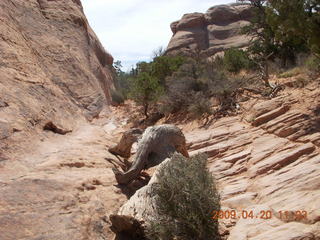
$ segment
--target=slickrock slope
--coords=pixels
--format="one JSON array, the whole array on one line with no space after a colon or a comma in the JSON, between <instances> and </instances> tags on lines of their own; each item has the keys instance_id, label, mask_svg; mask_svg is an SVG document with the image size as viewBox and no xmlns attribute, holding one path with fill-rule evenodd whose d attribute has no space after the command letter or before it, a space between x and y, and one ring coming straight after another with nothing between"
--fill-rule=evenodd
<instances>
[{"instance_id":1,"label":"slickrock slope","mask_svg":"<svg viewBox=\"0 0 320 240\"><path fill-rule=\"evenodd\" d=\"M112 235L106 217L106 213L111 213L113 208L118 206L126 197L118 193L111 169L113 165L104 159L108 156L107 146L111 146L115 127L111 120L97 124L87 122L98 115L110 102L109 90L114 86L110 66L113 61L112 56L105 51L85 18L80 0L0 0L0 72L1 76L0 85L0 240L45 239L65 240L94 239L111 239ZM105 119L110 116L106 108Z\"/></svg>"},{"instance_id":2,"label":"slickrock slope","mask_svg":"<svg viewBox=\"0 0 320 240\"><path fill-rule=\"evenodd\" d=\"M171 28L173 35L169 43L166 51L170 54L175 54L178 52L182 52L187 53L191 50L198 49L208 56L212 56L217 53L233 47L244 47L248 45L250 38L240 33L241 27L246 26L252 16L249 5L230 4L232 5L220 5L210 8L205 14L199 13L195 13L185 14L182 19L171 24Z\"/></svg>"},{"instance_id":3,"label":"slickrock slope","mask_svg":"<svg viewBox=\"0 0 320 240\"><path fill-rule=\"evenodd\" d=\"M257 213L269 210L274 214L270 220L256 218L250 219L221 220L221 231L227 240L264 240L268 239L295 240L300 239L317 240L320 236L320 214L319 209L320 187L320 115L319 96L319 85L300 90L283 92L279 97L269 100L251 100L244 103L242 107L244 115L223 118L216 121L206 129L191 125L181 125L190 146L189 153L206 152L209 156L209 168L216 177L221 195L223 209L236 210L239 215L243 209ZM113 145L122 132L127 128L126 121L128 114L137 110L124 108L114 111L115 118L106 113L89 124L85 124L65 136L46 131L46 138L34 142L28 154L17 156L17 163L24 162L24 168L12 161L1 169L0 182L0 240L20 239L91 239L113 239L113 234L110 229L110 215L115 213L127 200L125 194L129 189L118 187L111 169L114 165L106 159L118 160L108 153L107 148ZM292 217L280 219L277 211L295 211L298 210L307 211L308 219L296 220Z\"/></svg>"},{"instance_id":4,"label":"slickrock slope","mask_svg":"<svg viewBox=\"0 0 320 240\"><path fill-rule=\"evenodd\" d=\"M242 210L253 211L254 219L221 220L222 231L225 235L225 239L232 240L241 240L250 239L254 240L277 239L289 240L304 239L313 240L320 239L320 141L320 91L316 87L312 90L306 89L281 96L271 100L262 100L244 104L247 108L244 119L237 117L224 118L214 123L213 127L206 130L196 130L186 135L187 139L191 144L191 155L200 152L206 152L209 157L209 168L216 177L218 181L221 194L223 210L236 210L239 216ZM291 214L295 211L307 211L307 219L296 220ZM267 210L272 211L272 218L268 220L254 217ZM280 217L278 211L290 211L290 218Z\"/></svg>"},{"instance_id":5,"label":"slickrock slope","mask_svg":"<svg viewBox=\"0 0 320 240\"><path fill-rule=\"evenodd\" d=\"M206 128L200 128L193 123L180 125L186 134L190 155L205 153L209 156L208 168L216 177L221 198L222 211L235 211L236 219L230 219L230 215L224 215L220 221L220 230L223 239L232 240L263 240L270 239L293 240L301 239L316 240L320 239L320 100L319 83L306 88L296 90L288 89L279 96L272 99L250 100L242 103L243 114L233 117L226 117L216 121ZM154 196L150 194L150 186L157 178L153 176L148 185L135 193L127 203L120 208L117 214L111 217L117 231L123 231L134 232L130 226L129 222L135 223L131 217L139 221L148 222L154 213ZM243 210L247 211L247 215L242 215ZM265 219L268 211L268 219Z\"/></svg>"},{"instance_id":6,"label":"slickrock slope","mask_svg":"<svg viewBox=\"0 0 320 240\"><path fill-rule=\"evenodd\" d=\"M107 148L114 145L119 133L123 126L117 119L108 119L108 114L102 119L95 120L89 124L85 124L66 135L60 135L50 132L46 132L46 138L42 140L34 140L29 153L17 156L15 161L25 163L24 168L12 161L0 169L0 240L33 240L37 239L50 240L85 240L112 239L113 234L110 229L109 216L127 199L118 187L111 169L114 165L105 159L114 159L114 156L107 152Z\"/></svg>"},{"instance_id":7,"label":"slickrock slope","mask_svg":"<svg viewBox=\"0 0 320 240\"><path fill-rule=\"evenodd\" d=\"M0 50L1 54L0 65L1 80L0 89L0 162L13 157L16 152L29 149L28 143L32 142L33 133L37 131L42 135L42 129L47 123L51 122L59 128L66 131L74 129L77 124L95 116L110 102L109 90L113 85L111 73L109 67L113 61L112 56L106 53L96 36L88 24L83 12L80 0L1 0L0 5ZM21 144L25 138L27 143Z\"/></svg>"}]
</instances>

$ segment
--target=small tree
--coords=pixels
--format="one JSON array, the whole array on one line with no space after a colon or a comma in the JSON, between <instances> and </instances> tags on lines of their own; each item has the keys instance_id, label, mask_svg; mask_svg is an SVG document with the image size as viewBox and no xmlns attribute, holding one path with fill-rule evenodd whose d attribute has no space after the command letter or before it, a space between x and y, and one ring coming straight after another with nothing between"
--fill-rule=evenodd
<instances>
[{"instance_id":1,"label":"small tree","mask_svg":"<svg viewBox=\"0 0 320 240\"><path fill-rule=\"evenodd\" d=\"M114 81L115 86L118 90L120 87L120 82L121 78L124 73L121 69L122 67L121 61L117 60L119 61L114 61L112 68L112 70Z\"/></svg>"},{"instance_id":2,"label":"small tree","mask_svg":"<svg viewBox=\"0 0 320 240\"><path fill-rule=\"evenodd\" d=\"M153 185L153 192L157 195L156 202L157 210L159 214L159 218L152 222L148 230L148 234L149 239L165 239L170 240L174 239L185 240L214 240L219 239L218 228L218 224L217 220L212 219L212 211L220 211L220 201L213 177L206 167L207 158L204 154L194 156L188 159L179 154L175 154L165 167L161 168L158 174L158 183Z\"/></svg>"},{"instance_id":3,"label":"small tree","mask_svg":"<svg viewBox=\"0 0 320 240\"><path fill-rule=\"evenodd\" d=\"M130 85L129 96L139 104L143 105L144 113L145 117L148 118L148 112L150 103L151 103L157 100L163 93L163 87L160 85L158 80L152 76L147 72L142 71L137 76L130 79ZM145 65L142 67L146 67Z\"/></svg>"},{"instance_id":4,"label":"small tree","mask_svg":"<svg viewBox=\"0 0 320 240\"><path fill-rule=\"evenodd\" d=\"M271 0L268 4L269 9L268 15L272 18L270 22L276 34L277 40L282 43L281 46L284 51L295 53L299 51L304 51L308 47L311 52L319 57L320 57L320 4L319 0L293 0L279 1Z\"/></svg>"},{"instance_id":5,"label":"small tree","mask_svg":"<svg viewBox=\"0 0 320 240\"><path fill-rule=\"evenodd\" d=\"M234 73L238 73L241 69L249 69L252 64L250 61L250 60L247 53L240 49L233 48L226 50L225 53L223 60L223 63L227 71Z\"/></svg>"},{"instance_id":6,"label":"small tree","mask_svg":"<svg viewBox=\"0 0 320 240\"><path fill-rule=\"evenodd\" d=\"M254 16L252 20L250 25L244 27L242 31L252 37L250 47L249 45L248 51L252 57L254 62L257 64L260 70L261 76L266 86L270 86L269 79L269 65L268 61L274 55L277 50L277 47L275 43L275 34L272 28L268 23L267 18L268 18L264 0L251 0L250 2L253 8Z\"/></svg>"},{"instance_id":7,"label":"small tree","mask_svg":"<svg viewBox=\"0 0 320 240\"><path fill-rule=\"evenodd\" d=\"M179 56L158 56L153 59L153 61L150 66L151 68L151 72L152 76L156 77L163 86L165 83L165 78L172 75L174 72L178 70L180 66L184 63L185 59L183 57Z\"/></svg>"},{"instance_id":8,"label":"small tree","mask_svg":"<svg viewBox=\"0 0 320 240\"><path fill-rule=\"evenodd\" d=\"M319 0L285 0L281 1L273 0L264 1L260 0L251 0L250 2L253 7L255 13L251 24L245 27L244 31L252 36L252 43L249 48L250 53L260 67L266 85L269 85L268 79L269 75L268 64L269 59L278 58L282 61L282 67L287 67L289 62L295 65L295 59L298 52L311 52L316 56L320 57L320 4Z\"/></svg>"}]
</instances>

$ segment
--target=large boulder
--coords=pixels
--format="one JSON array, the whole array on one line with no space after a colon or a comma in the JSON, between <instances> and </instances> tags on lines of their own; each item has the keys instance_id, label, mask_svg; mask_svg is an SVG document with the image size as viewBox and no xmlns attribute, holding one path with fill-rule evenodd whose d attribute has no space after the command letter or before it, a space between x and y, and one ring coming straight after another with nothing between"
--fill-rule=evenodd
<instances>
[{"instance_id":1,"label":"large boulder","mask_svg":"<svg viewBox=\"0 0 320 240\"><path fill-rule=\"evenodd\" d=\"M158 178L157 176L160 169L165 168L167 163L172 160L168 158L160 164L158 165L156 170L153 175L148 184L140 189L120 208L116 214L110 215L110 220L112 224L112 230L119 236L123 237L130 236L134 239L141 239L144 234L144 230L150 222L158 217L158 214L156 204L156 196L152 192L152 186L158 182Z\"/></svg>"},{"instance_id":2,"label":"large boulder","mask_svg":"<svg viewBox=\"0 0 320 240\"><path fill-rule=\"evenodd\" d=\"M233 4L229 5L222 5L211 7L205 14L197 13L185 14L182 19L171 24L171 28L173 35L168 45L167 50L167 54L187 53L191 51L201 51L208 57L215 55L217 53L233 47L246 47L249 43L250 39L247 35L241 34L241 28L249 24L249 22L252 17L252 11L249 5L241 4Z\"/></svg>"},{"instance_id":3,"label":"large boulder","mask_svg":"<svg viewBox=\"0 0 320 240\"><path fill-rule=\"evenodd\" d=\"M174 125L166 124L154 126L147 128L143 134L138 144L137 151L135 155L133 160L132 165L126 172L122 172L117 169L112 169L114 170L116 179L119 184L127 184L137 178L143 169L147 169L155 166L162 162L167 158L171 156L174 152L178 152L182 154L186 157L188 157L186 142L184 135L180 129ZM123 136L120 142L116 147L109 149L109 152L126 157L129 157L130 155L132 143L138 138L132 131L127 131ZM125 149L123 152L119 149ZM128 154L123 154L125 151ZM127 141L128 138L132 140ZM124 146L119 148L119 146Z\"/></svg>"}]
</instances>

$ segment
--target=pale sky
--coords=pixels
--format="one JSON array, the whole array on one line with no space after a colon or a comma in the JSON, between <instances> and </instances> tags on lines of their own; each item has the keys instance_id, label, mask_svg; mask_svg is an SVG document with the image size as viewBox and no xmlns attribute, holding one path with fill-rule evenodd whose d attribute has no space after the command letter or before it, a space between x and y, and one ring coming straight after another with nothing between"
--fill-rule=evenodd
<instances>
[{"instance_id":1,"label":"pale sky","mask_svg":"<svg viewBox=\"0 0 320 240\"><path fill-rule=\"evenodd\" d=\"M123 70L128 70L132 66L139 61L147 61L151 60L152 52L161 46L166 48L172 35L170 28L170 23L180 19L184 13L200 12L205 13L207 9L214 5L223 4L236 1L216 0L82 0L84 11L91 26L107 51L114 57L115 61L120 60L123 66Z\"/></svg>"}]
</instances>

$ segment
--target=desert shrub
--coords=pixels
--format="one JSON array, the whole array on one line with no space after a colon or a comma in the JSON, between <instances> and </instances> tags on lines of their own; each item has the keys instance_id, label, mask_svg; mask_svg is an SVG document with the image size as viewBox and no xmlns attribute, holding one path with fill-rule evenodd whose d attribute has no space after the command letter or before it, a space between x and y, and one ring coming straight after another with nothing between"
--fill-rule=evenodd
<instances>
[{"instance_id":1,"label":"desert shrub","mask_svg":"<svg viewBox=\"0 0 320 240\"><path fill-rule=\"evenodd\" d=\"M208 90L210 94L210 96L213 96L218 97L224 95L229 95L231 94L239 88L242 87L246 86L248 84L246 79L244 77L230 76L227 75L222 72L218 72L215 76L216 77L212 78L208 84Z\"/></svg>"},{"instance_id":2,"label":"desert shrub","mask_svg":"<svg viewBox=\"0 0 320 240\"><path fill-rule=\"evenodd\" d=\"M188 159L179 154L174 154L171 161L169 161L165 167L159 170L158 175L158 183L153 185L153 193L156 194L156 206L160 217L152 222L149 227L147 233L148 238L152 240L164 239L169 240L173 239L186 240L212 240L219 239L218 230L218 222L212 219L212 211L216 211L220 210L220 201L213 177L206 167L207 157L203 154L194 156Z\"/></svg>"},{"instance_id":3,"label":"desert shrub","mask_svg":"<svg viewBox=\"0 0 320 240\"><path fill-rule=\"evenodd\" d=\"M193 117L198 118L202 117L205 114L212 114L210 99L205 97L200 93L196 93L194 96L193 100L188 107L188 111Z\"/></svg>"},{"instance_id":4,"label":"desert shrub","mask_svg":"<svg viewBox=\"0 0 320 240\"><path fill-rule=\"evenodd\" d=\"M174 72L178 70L180 66L184 63L184 58L180 56L163 56L163 50L160 48L154 52L154 59L150 62L141 62L137 63L135 68L133 68L129 74L123 74L126 78L124 83L127 83L125 87L129 90L125 92L128 97L132 99L139 104L143 106L144 115L147 119L149 116L149 109L159 101L165 92L166 88L165 79L171 76Z\"/></svg>"},{"instance_id":5,"label":"desert shrub","mask_svg":"<svg viewBox=\"0 0 320 240\"><path fill-rule=\"evenodd\" d=\"M175 111L174 106L167 97L165 97L162 99L162 103L158 106L158 109L159 113L164 114L166 116Z\"/></svg>"},{"instance_id":6,"label":"desert shrub","mask_svg":"<svg viewBox=\"0 0 320 240\"><path fill-rule=\"evenodd\" d=\"M302 71L303 70L299 67L296 67L292 69L282 73L278 75L278 77L283 78L288 78L293 77L299 75Z\"/></svg>"},{"instance_id":7,"label":"desert shrub","mask_svg":"<svg viewBox=\"0 0 320 240\"><path fill-rule=\"evenodd\" d=\"M234 93L239 88L248 85L247 81L244 77L240 77L228 74L221 65L222 58L217 58L213 61L208 61L204 59L200 61L194 61L194 59L188 59L186 63L184 64L174 73L170 77L166 78L166 89L167 89L164 103L161 110L164 114L177 112L181 110L192 115L192 116L197 118L202 116L205 114L212 114L210 103L210 98L214 97L220 100L221 106L221 110L226 111L234 109L235 104Z\"/></svg>"},{"instance_id":8,"label":"desert shrub","mask_svg":"<svg viewBox=\"0 0 320 240\"><path fill-rule=\"evenodd\" d=\"M240 70L244 69L248 69L252 67L253 67L253 65L248 56L246 52L240 49L232 48L227 50L226 49L225 54L223 60L224 67L225 67L227 71L234 73L238 73Z\"/></svg>"},{"instance_id":9,"label":"desert shrub","mask_svg":"<svg viewBox=\"0 0 320 240\"><path fill-rule=\"evenodd\" d=\"M145 117L148 118L149 108L150 104L157 101L163 93L163 91L164 91L162 86L157 79L148 73L143 71L141 71L137 76L130 79L129 97L137 102L138 104L143 106L144 112ZM142 65L141 63L140 67L145 67L148 65Z\"/></svg>"},{"instance_id":10,"label":"desert shrub","mask_svg":"<svg viewBox=\"0 0 320 240\"><path fill-rule=\"evenodd\" d=\"M171 76L174 72L178 70L178 69L184 62L185 61L183 57L179 56L159 56L154 58L152 63L151 64L151 73L154 77L158 79L161 84L164 84L165 80L166 77Z\"/></svg>"},{"instance_id":11,"label":"desert shrub","mask_svg":"<svg viewBox=\"0 0 320 240\"><path fill-rule=\"evenodd\" d=\"M159 99L158 110L161 114L168 115L172 113L175 113L181 110L186 109L187 109L189 99L191 95L191 91L192 80L188 78L182 78L168 77L166 80L166 90L164 95Z\"/></svg>"},{"instance_id":12,"label":"desert shrub","mask_svg":"<svg viewBox=\"0 0 320 240\"><path fill-rule=\"evenodd\" d=\"M196 79L193 78L188 76L185 76L184 73L178 72L174 74L173 75L173 76L167 78L166 81L166 86L167 92L166 90L165 104L167 105L166 109L171 109L173 113L182 109L187 109L191 99L194 94L195 90L199 88Z\"/></svg>"},{"instance_id":13,"label":"desert shrub","mask_svg":"<svg viewBox=\"0 0 320 240\"><path fill-rule=\"evenodd\" d=\"M315 56L310 56L307 60L305 64L306 68L310 71L312 72L319 73L320 71L320 58L319 58Z\"/></svg>"},{"instance_id":14,"label":"desert shrub","mask_svg":"<svg viewBox=\"0 0 320 240\"><path fill-rule=\"evenodd\" d=\"M176 111L182 109L187 111L189 106L193 105L195 108L195 101L199 101L194 96L201 97L202 101L200 102L202 103L206 102L202 99L208 99L210 92L209 86L213 81L216 82L212 85L217 85L217 81L222 84L225 78L224 72L223 74L222 71L216 69L217 65L216 62L209 62L204 59L197 61L194 60L196 59L188 58L184 64L180 66L178 70L171 75L173 76L166 78L166 87L167 105L172 105L175 112ZM201 104L202 106L205 104Z\"/></svg>"},{"instance_id":15,"label":"desert shrub","mask_svg":"<svg viewBox=\"0 0 320 240\"><path fill-rule=\"evenodd\" d=\"M223 66L224 68L224 56L218 55L216 56L215 57L212 62L215 68L216 69L220 70L220 71L224 69Z\"/></svg>"},{"instance_id":16,"label":"desert shrub","mask_svg":"<svg viewBox=\"0 0 320 240\"><path fill-rule=\"evenodd\" d=\"M125 98L122 93L118 90L111 89L111 94L110 92L111 96L112 102L119 105L120 104L122 104L125 100Z\"/></svg>"}]
</instances>

